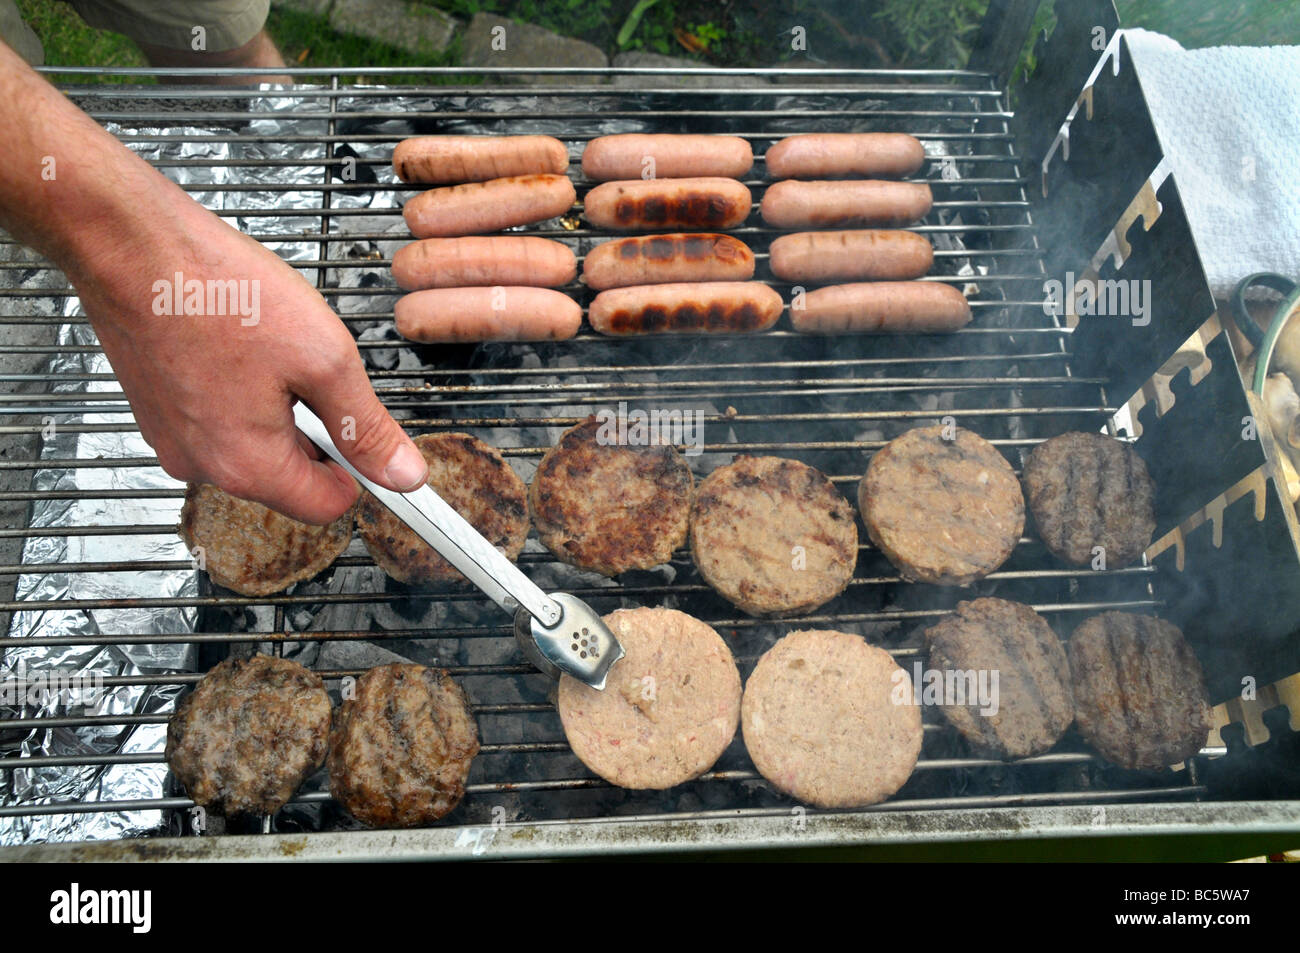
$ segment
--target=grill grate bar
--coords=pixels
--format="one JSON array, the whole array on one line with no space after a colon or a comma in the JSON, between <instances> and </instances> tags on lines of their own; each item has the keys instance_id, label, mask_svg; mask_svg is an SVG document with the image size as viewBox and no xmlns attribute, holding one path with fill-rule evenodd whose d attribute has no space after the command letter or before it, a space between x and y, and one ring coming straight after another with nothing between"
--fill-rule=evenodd
<instances>
[{"instance_id":1,"label":"grill grate bar","mask_svg":"<svg viewBox=\"0 0 1300 953\"><path fill-rule=\"evenodd\" d=\"M941 416L968 418L997 417L1029 417L1059 415L1095 414L1114 415L1116 408L1089 406L1061 406L1057 407L1001 408L960 408L941 414L926 410L865 411L828 415L811 414L747 415L704 414L700 419L702 423L752 424L761 423L840 420L849 421L882 420L929 420ZM80 405L39 407L28 406L0 407L0 414L28 415L35 414L69 414L122 413L130 410L120 395L111 406ZM432 425L441 428L513 428L525 425L521 419L474 417L436 418ZM86 461L70 460L69 469L98 468L117 465L143 465L143 458L99 458ZM562 426L576 424L581 418L566 416L528 418L526 426ZM420 406L441 405L444 401L432 398L427 400L397 401L381 401L386 407L407 409ZM54 465L47 461L7 461L0 469L50 468Z\"/></svg>"},{"instance_id":2,"label":"grill grate bar","mask_svg":"<svg viewBox=\"0 0 1300 953\"><path fill-rule=\"evenodd\" d=\"M275 597L216 596L200 597L129 597L109 599L71 599L0 601L0 611L13 612L65 609L202 608L270 606L309 606L377 602L400 602L412 598L410 593L359 593L328 593L309 595L283 595ZM831 621L875 622L941 616L949 610L891 610L865 613L840 613L822 618ZM1127 607L1153 607L1162 604L1154 599L1066 604L1034 609L1040 612L1102 611ZM674 587L659 589L626 588L618 590L627 594L672 594ZM583 590L573 587L573 595L608 596L610 589ZM438 629L439 635L468 635L467 631L460 629ZM512 633L512 627L502 626L495 634ZM800 624L812 622L815 617L800 616ZM447 598L443 593L429 593L440 598Z\"/></svg>"},{"instance_id":3,"label":"grill grate bar","mask_svg":"<svg viewBox=\"0 0 1300 953\"><path fill-rule=\"evenodd\" d=\"M304 121L344 120L354 122L453 120L480 123L518 123L518 115L491 111L423 110L398 111L330 109L305 115ZM874 119L944 121L1007 119L1014 114L999 111L850 108L818 110L818 119ZM669 111L610 110L601 112L601 120L632 119L643 122L670 117L673 121L696 120L798 119L804 114L785 110L739 109L686 109ZM278 110L253 113L228 110L186 113L186 121L191 124L240 122L251 119L268 120L284 116L293 110ZM177 113L88 111L89 116L100 123L137 124L170 124L176 121ZM540 120L587 120L591 111L583 109L558 109L551 111L537 111L532 118ZM760 138L779 138L781 134L768 133Z\"/></svg>"},{"instance_id":4,"label":"grill grate bar","mask_svg":"<svg viewBox=\"0 0 1300 953\"><path fill-rule=\"evenodd\" d=\"M40 756L0 758L0 769L81 766L105 766L129 764L167 764L163 753L83 754L67 756ZM992 767L1091 764L1101 763L1099 757L1090 753L1059 752L1007 762L983 758L920 759L915 770L963 770ZM568 752L570 748L566 741L482 744L479 755ZM762 777L755 772L739 770L712 773L706 780L756 780ZM586 783L597 779L574 779L563 783ZM162 716L155 724L165 723L167 719Z\"/></svg>"},{"instance_id":5,"label":"grill grate bar","mask_svg":"<svg viewBox=\"0 0 1300 953\"><path fill-rule=\"evenodd\" d=\"M248 236L264 243L277 242L311 242L326 239L337 241L380 241L405 240L402 235L390 231L378 232L312 232L303 230L298 232L274 233L262 232ZM977 233L1024 232L1032 230L1032 225L1021 223L984 224L976 223L969 225L916 225L899 229L923 234L960 234ZM0 232L0 246L15 246L26 251L26 247ZM734 233L754 233L762 230L755 225L747 229L735 229ZM567 231L553 231L548 234L569 236L575 233ZM238 217L235 212L215 213L227 217ZM42 258L36 257L31 260L33 265L45 262Z\"/></svg>"},{"instance_id":6,"label":"grill grate bar","mask_svg":"<svg viewBox=\"0 0 1300 953\"><path fill-rule=\"evenodd\" d=\"M76 573L126 572L192 569L193 563L189 560L159 560L136 560L0 564L0 576L59 572ZM1104 571L1088 569L1054 569L996 572L985 577L992 580L1007 579L1036 579L1099 578L1105 576L1144 574L1152 571L1150 567L1134 566ZM340 556L331 564L336 567L375 567L376 563L368 557L356 556ZM904 581L900 576L857 577L849 584L895 585ZM694 584L675 584L671 590L676 593L709 592L709 586ZM531 559L522 557L517 561L524 566L555 562L550 558L536 554L540 558ZM684 553L677 555L673 562L688 562ZM872 549L865 544L860 544L859 549L865 551Z\"/></svg>"},{"instance_id":7,"label":"grill grate bar","mask_svg":"<svg viewBox=\"0 0 1300 953\"><path fill-rule=\"evenodd\" d=\"M985 361L1017 362L1046 359L1058 360L1068 358L1067 353L1041 352L909 356L738 362L718 362L632 365L628 364L580 365L564 368L565 373L575 375L645 373L665 374L689 371L715 373L724 371L840 369L917 364L962 364ZM556 376L555 368L537 367L501 367L497 368L439 368L435 370L370 370L370 377L374 380L417 377L423 375L443 377L511 377ZM111 373L81 373L77 374L47 374L3 375L0 380L51 383L69 380L117 380ZM376 387L379 394L426 393L425 387ZM997 329L1009 334L1018 334L1036 329Z\"/></svg>"},{"instance_id":8,"label":"grill grate bar","mask_svg":"<svg viewBox=\"0 0 1300 953\"><path fill-rule=\"evenodd\" d=\"M392 258L371 258L361 259L349 258L337 259L319 258L310 260L295 260L291 263L296 268L330 267L335 268L392 268ZM1041 250L1031 249L973 250L935 250L935 258L978 259L988 257L1031 257L1036 258L1042 255ZM950 276L944 275L926 276L917 280L940 280L972 282L977 276L978 281L1041 278L1040 275L1009 275L1002 273L992 273L987 275L973 276ZM41 258L30 261L0 262L0 271L30 270L35 267L42 271L57 271L55 267ZM562 290L585 290L585 286L579 283L563 286ZM777 286L788 286L792 283L773 279L765 283ZM766 261L769 257L767 252L759 252L754 255L756 261ZM586 254L575 255L579 265L585 261ZM335 232L335 240L341 240Z\"/></svg>"},{"instance_id":9,"label":"grill grate bar","mask_svg":"<svg viewBox=\"0 0 1300 953\"><path fill-rule=\"evenodd\" d=\"M201 141L206 144L250 143L264 145L320 144L327 141L370 144L395 143L406 137L406 134L358 133L339 134L328 140L324 135L294 134L267 135L226 133L221 132L199 137L183 134L124 132L117 137L125 143L137 142L158 143L187 143ZM921 141L935 141L1010 142L1013 137L1006 132L926 132L916 131L911 134ZM782 133L737 131L732 134L749 139L777 139ZM254 118L255 114L248 113L245 118ZM959 161L964 157L956 156Z\"/></svg>"},{"instance_id":10,"label":"grill grate bar","mask_svg":"<svg viewBox=\"0 0 1300 953\"><path fill-rule=\"evenodd\" d=\"M334 193L417 192L426 188L418 185L327 181L323 182L296 182L269 186L264 183L232 183L215 186L211 183L177 183L186 192L267 193L295 192L300 193ZM1015 200L1000 201L935 199L934 208L970 208L974 207L1017 208L1028 204ZM932 186L960 188L966 185L1011 185L1024 184L1024 179L997 179L951 182L939 179L914 179L908 181ZM400 207L367 207L366 212L375 217L400 214ZM585 191L598 183L579 181L574 184ZM757 180L744 183L752 188L760 188L767 183ZM261 211L277 216L286 210L266 209ZM245 216L242 210L238 212L230 211L226 215ZM574 207L575 212L582 212L582 203L578 202ZM327 207L322 210L325 214L334 210ZM402 239L399 234L393 238ZM569 230L570 235L577 230Z\"/></svg>"},{"instance_id":11,"label":"grill grate bar","mask_svg":"<svg viewBox=\"0 0 1300 953\"><path fill-rule=\"evenodd\" d=\"M833 95L888 95L996 99L1002 95L999 90L974 87L962 88L947 85L925 86L892 84L894 85L792 86L729 88L638 88L639 94L696 97L737 94L750 96ZM268 98L267 91L224 87L182 89L142 87L138 93L136 87L110 87L96 88L91 95L98 100L125 99L133 101L155 99L168 101L212 99L220 101ZM446 92L403 92L404 87L396 86L373 88L352 86L337 94L350 99L393 97L395 91L411 98L442 98L451 93L467 93L476 97L518 96L518 87L496 87L478 86L461 88L445 87ZM591 85L559 86L539 86L530 87L529 95L540 97L578 96L589 97L593 91ZM338 98L334 91L342 88L334 84L328 88L296 87L284 96L271 98L300 99Z\"/></svg>"}]
</instances>

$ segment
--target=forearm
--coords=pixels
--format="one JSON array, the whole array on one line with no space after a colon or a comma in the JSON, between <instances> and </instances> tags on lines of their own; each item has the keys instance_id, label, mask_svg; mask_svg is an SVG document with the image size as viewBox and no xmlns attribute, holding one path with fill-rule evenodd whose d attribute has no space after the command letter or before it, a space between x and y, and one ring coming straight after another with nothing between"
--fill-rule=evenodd
<instances>
[{"instance_id":1,"label":"forearm","mask_svg":"<svg viewBox=\"0 0 1300 953\"><path fill-rule=\"evenodd\" d=\"M129 273L130 263L145 242L185 214L184 195L75 106L0 41L0 126L6 137L5 161L0 162L0 225L16 238L34 247L57 264L75 284L105 272Z\"/></svg>"}]
</instances>

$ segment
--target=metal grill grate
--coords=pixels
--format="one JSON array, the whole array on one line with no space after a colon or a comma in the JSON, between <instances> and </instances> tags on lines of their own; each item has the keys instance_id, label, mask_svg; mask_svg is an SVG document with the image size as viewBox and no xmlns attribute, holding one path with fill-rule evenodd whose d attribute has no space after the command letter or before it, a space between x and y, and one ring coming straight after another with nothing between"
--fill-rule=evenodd
<instances>
[{"instance_id":1,"label":"metal grill grate","mask_svg":"<svg viewBox=\"0 0 1300 953\"><path fill-rule=\"evenodd\" d=\"M987 73L824 70L828 83L736 85L737 80L789 79L779 71L719 72L716 89L590 87L346 88L337 72L321 74L329 88L295 88L271 99L256 90L97 88L83 99L94 117L115 124L127 145L194 142L275 148L297 143L324 146L320 157L158 160L159 171L226 169L237 181L184 185L215 197L214 210L268 244L315 242L316 257L296 261L349 324L391 319L397 293L387 273L389 258L350 258L349 246L400 239L400 207L337 208L336 196L394 191L386 154L412 132L458 131L464 122L493 133L547 132L566 140L575 163L587 138L605 131L724 132L746 136L760 159L748 184L760 200L765 184L761 155L774 140L801 130L907 131L926 142L931 158L919 175L935 190L934 213L914 229L937 242L934 280L971 288L974 323L948 336L810 338L791 332L786 321L761 336L612 342L585 329L571 342L536 347L541 366L525 366L509 348L416 350L424 369L371 369L379 397L414 431L470 428L498 447L524 473L548 447L543 440L515 447L543 427L567 427L602 407L707 401L704 454L769 453L794 457L825 471L850 499L872 451L902 431L950 416L1000 447L1016 469L1033 444L1068 429L1098 429L1115 413L1101 380L1073 376L1065 347L1068 333L1042 308L1043 267L1022 168L1014 152L1004 94ZM660 819L773 817L792 810L755 775L738 739L713 771L671 796L619 791L592 777L569 751L542 677L525 663L473 661L472 645L512 645L510 623L475 592L426 595L391 585L382 591L304 592L252 599L202 588L198 596L2 601L0 611L179 607L198 611L203 632L3 637L0 647L198 644L209 661L234 645L271 639L276 653L298 643L367 640L404 652L416 640L460 647L441 659L474 698L483 743L466 799L447 824L482 824L506 798L515 817L543 822L611 814ZM703 585L685 552L675 554L672 578L626 578L611 588L561 566L531 540L520 565L547 574L603 612L627 600L690 611L729 637L745 675L775 636L795 628L840 628L869 634L906 664L922 655L917 629L973 593L905 584L879 552L865 543L848 591L814 615L780 624L743 617ZM911 782L873 812L1197 798L1204 793L1193 770L1136 781L1106 767L1071 735L1050 754L1010 764L969 756L953 732L927 710L925 750ZM1064 568L1027 536L1006 565L973 589L1030 603L1065 637L1087 614L1112 608L1157 609L1147 565L1103 572ZM135 425L97 420L127 408L108 374L0 374L0 434L33 440L49 415L64 433L121 432ZM375 631L291 632L285 618L298 609L359 603L388 604L398 613L426 597L482 614L483 622ZM70 287L33 291L18 282L45 265L21 251L0 264L0 325L63 325L69 318L32 312L31 299L70 297ZM0 739L40 730L163 725L167 714L66 714L0 718ZM162 763L162 752L18 756L6 747L0 770ZM36 564L0 563L5 581L24 573L127 573L188 568L188 562L137 560ZM0 807L0 816L189 808L183 796ZM172 524L0 528L0 543L55 536L173 537ZM41 500L181 498L183 490L18 489L0 492L0 503L28 505ZM25 481L38 469L155 467L155 459L41 459L30 453L0 460L0 474ZM583 226L527 230L569 242L581 256L610 235ZM763 279L771 236L756 213L735 233L755 249ZM106 678L106 686L190 685L200 672ZM0 356L94 352L90 344L4 344ZM229 626L234 613L264 605L273 609L271 629L253 633ZM294 181L275 185L237 180L242 169L292 171ZM227 209L223 199L240 192L267 193L266 207ZM340 182L336 174L349 158L379 182ZM72 380L100 382L108 389L60 394L54 386ZM300 793L294 805L322 805L330 819L328 793ZM248 128L250 117L282 123L270 137ZM378 309L351 311L348 298L382 298ZM276 196L309 195L308 205L278 208ZM368 556L342 556L335 568L371 566ZM392 340L361 340L362 353L395 347ZM355 287L361 273L383 273L379 287ZM331 681L361 671L336 668L320 673ZM590 294L577 283L567 289L586 306ZM240 108L253 100L270 106L254 114ZM573 168L580 199L589 186ZM788 300L789 284L770 281Z\"/></svg>"}]
</instances>

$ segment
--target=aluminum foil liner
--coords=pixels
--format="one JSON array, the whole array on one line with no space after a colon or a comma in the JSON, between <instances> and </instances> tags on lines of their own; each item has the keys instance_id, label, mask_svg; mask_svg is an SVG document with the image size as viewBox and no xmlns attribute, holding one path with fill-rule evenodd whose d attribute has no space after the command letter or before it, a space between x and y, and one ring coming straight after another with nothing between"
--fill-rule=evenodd
<instances>
[{"instance_id":1,"label":"aluminum foil liner","mask_svg":"<svg viewBox=\"0 0 1300 953\"><path fill-rule=\"evenodd\" d=\"M31 756L141 754L150 763L83 767L25 767L0 777L0 806L77 801L145 801L173 795L163 758L165 724L34 729L14 745L0 739L4 754ZM103 679L197 671L196 646L173 644L11 649L0 660L0 674L56 672L85 681L93 691L87 698L48 698L22 708L23 717L170 713L181 691L175 686L114 686ZM332 216L326 258L352 260L357 266L325 273L327 287L392 289L387 267L364 268L366 257L388 258L411 237L392 209L415 191L400 184L386 161L373 166L376 189L329 193L331 209L375 208L377 215ZM586 118L538 119L555 98L459 95L405 96L385 101L384 109L508 111L518 116L511 132L555 135L561 139L657 129L655 119L602 118L603 112L626 107L626 100L597 89L561 104ZM225 184L261 182L273 187L302 180L312 166L198 166L163 169L176 182L213 186L190 194L251 235L290 230L272 216L239 216L239 210L320 208L322 191L222 191ZM484 600L451 598L399 605L386 601L290 607L283 626L294 631L368 631L501 624L498 611ZM403 639L399 656L388 646L362 641L280 642L285 655L324 669L360 669L405 658L427 664L517 664L521 659L512 638ZM86 599L184 597L211 590L210 583L190 570L129 573L55 573L20 577L18 599ZM583 375L574 368L626 365L631 341L588 342L575 355L522 344L482 346L474 357L485 373L458 380L488 384L492 367L553 368L557 373L529 376L530 384L653 381L651 373ZM192 609L76 609L15 613L11 636L188 633L199 623ZM0 818L0 843L121 838L181 828L177 818L155 809ZM48 537L28 540L22 560L37 563L188 558L179 538L163 535ZM327 154L323 141L214 143L212 128L133 129L129 131L185 135L187 142L131 143L147 159L321 159ZM31 525L45 527L177 522L179 498L155 500L53 500L34 503ZM297 140L328 134L327 97L301 98L271 90L250 102L247 132L271 140L290 134ZM87 490L180 488L157 467L116 469L38 470L35 489ZM43 458L146 457L153 454L137 433L61 433L57 427L42 449ZM783 95L772 103L792 116L774 126L774 134L844 129L843 120L819 117L819 111L884 105L861 97ZM420 355L397 336L390 320L353 323L360 341L393 341L393 348L365 348L362 353L372 371L427 371ZM476 704L534 701L547 693L544 675L467 679L466 687ZM399 119L340 120L334 132L493 134L495 125L447 118L433 128ZM477 762L471 784L507 775L535 780L574 775L576 759L510 755L489 773ZM492 742L554 741L554 720L532 715L484 716L479 729ZM377 567L344 567L292 590L299 593L385 592L385 576ZM627 813L644 806L620 789L557 793L572 816ZM539 803L525 795L499 794L450 816L447 822L531 816ZM331 804L292 804L276 816L282 830L356 826ZM613 580L549 562L528 567L542 589L617 586ZM701 784L666 793L661 809L683 811L730 806L723 785ZM477 435L501 448L553 445L564 428L540 426L477 431ZM517 417L584 417L601 406L587 401L570 404L499 405L501 414ZM219 611L206 625L267 632L275 621L271 609ZM728 347L743 357L745 344L679 338L676 361L719 361ZM110 369L101 354L55 354L51 372L101 372ZM338 296L338 309L343 315L391 310L392 294ZM320 245L306 241L267 243L289 262L316 259ZM720 414L726 409L711 402L645 398L645 405ZM361 141L347 147L359 159L387 159L391 145ZM713 422L705 437L710 445L739 442L734 427ZM94 343L89 327L69 324L60 329L61 343ZM637 576L636 585L672 583L676 569L667 565ZM339 111L374 111L376 99L339 94ZM732 454L713 452L690 460L701 474L730 461ZM61 392L117 389L116 382L66 382L55 386ZM128 421L125 413L59 417L56 423ZM763 784L744 785L751 803L781 803ZM918 393L916 406L934 411L951 405L943 397ZM957 272L975 281L988 270L967 258ZM746 766L737 741L718 768ZM533 458L515 458L515 470L528 482L537 464ZM292 218L293 230L321 231L321 218ZM957 235L935 234L936 249L963 249ZM350 240L349 232L393 232L392 240ZM825 410L848 406L849 398L827 388ZM421 386L424 378L385 377L382 386ZM853 435L858 440L882 440L884 432L867 425ZM947 155L946 139L926 143L931 160ZM567 239L576 252L584 254L601 239ZM302 790L323 791L328 783L321 771ZM394 410L399 418L429 415L427 407ZM755 627L754 641L776 638L766 627ZM71 319L82 313L73 298L62 311ZM534 537L524 552L545 552ZM944 224L961 224L960 213L943 218ZM365 554L359 539L348 552Z\"/></svg>"},{"instance_id":2,"label":"aluminum foil liner","mask_svg":"<svg viewBox=\"0 0 1300 953\"><path fill-rule=\"evenodd\" d=\"M112 685L104 680L194 671L198 655L193 644L160 644L12 648L0 660L0 684L7 682L10 696L22 690L13 714L25 718L123 715L167 715L181 692L177 686ZM81 755L152 755L150 764L24 767L0 774L0 805L30 806L71 801L133 801L160 798L164 792L165 724L32 729L15 744L5 739L3 753L34 758ZM20 576L15 598L35 600L94 600L196 596L199 582L191 569L116 573L56 573ZM192 608L84 609L72 607L13 613L10 637L177 633L193 631L197 619ZM0 844L131 837L160 829L164 818L158 809L120 812L60 813L0 819ZM22 562L41 563L188 559L183 543L172 531L153 535L53 536L28 539ZM190 193L196 200L218 211L276 205L309 207L318 205L320 193L222 192L226 182L292 182L302 174L300 168L235 168L197 165L161 170L176 182L214 187ZM181 499L87 499L35 500L30 514L32 527L144 524L176 525ZM130 413L98 413L56 416L41 449L41 458L76 459L150 457L154 454L137 432L73 433L60 428L81 423L131 423ZM143 158L211 161L289 153L306 158L320 158L325 146L295 144L271 150L258 144L205 142L214 130L171 126L166 129L131 128L132 133L181 134L194 141L130 144ZM41 469L33 477L33 489L78 491L184 489L158 467ZM250 104L253 113L294 106L293 132L324 134L326 122L303 121L300 114L325 109L324 103L265 98ZM101 353L56 353L47 368L51 374L102 373L112 370ZM85 324L68 324L59 328L59 344L96 344L93 332ZM118 390L116 381L64 381L53 386L60 393ZM316 245L306 242L269 246L289 260L315 257ZM254 117L248 130L273 136L286 132L280 119ZM69 319L83 316L78 299L55 303ZM234 220L242 230L255 232L266 219ZM71 686L74 690L43 693L26 685Z\"/></svg>"}]
</instances>

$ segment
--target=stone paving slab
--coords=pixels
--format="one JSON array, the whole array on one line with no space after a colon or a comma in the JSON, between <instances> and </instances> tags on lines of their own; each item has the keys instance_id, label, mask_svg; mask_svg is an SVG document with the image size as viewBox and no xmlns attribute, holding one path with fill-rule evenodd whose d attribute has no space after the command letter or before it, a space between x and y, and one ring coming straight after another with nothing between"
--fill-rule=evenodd
<instances>
[{"instance_id":1,"label":"stone paving slab","mask_svg":"<svg viewBox=\"0 0 1300 953\"><path fill-rule=\"evenodd\" d=\"M399 0L334 0L329 12L330 24L335 30L375 40L410 52L427 54L444 52L451 43L461 21L432 6Z\"/></svg>"},{"instance_id":2,"label":"stone paving slab","mask_svg":"<svg viewBox=\"0 0 1300 953\"><path fill-rule=\"evenodd\" d=\"M480 12L474 16L463 33L461 51L461 65L470 71L474 67L587 67L603 70L609 62L602 50L589 43L560 35L533 25L520 23L494 14ZM559 85L605 81L604 77L573 75L540 78L532 77L512 77L506 80L531 84L541 83Z\"/></svg>"},{"instance_id":3,"label":"stone paving slab","mask_svg":"<svg viewBox=\"0 0 1300 953\"><path fill-rule=\"evenodd\" d=\"M327 17L334 0L270 0L272 7L287 9L320 17Z\"/></svg>"}]
</instances>

